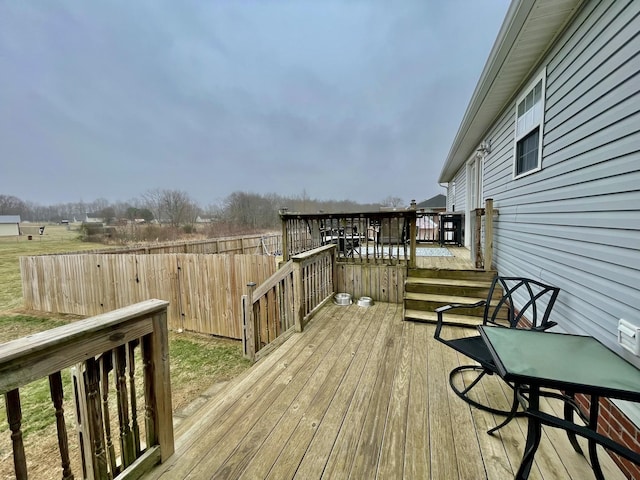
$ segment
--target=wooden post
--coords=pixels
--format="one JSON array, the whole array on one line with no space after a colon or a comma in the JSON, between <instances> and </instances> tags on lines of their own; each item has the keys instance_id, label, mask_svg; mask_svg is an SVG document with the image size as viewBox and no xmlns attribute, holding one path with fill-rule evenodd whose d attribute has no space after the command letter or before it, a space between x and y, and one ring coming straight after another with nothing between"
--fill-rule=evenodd
<instances>
[{"instance_id":1,"label":"wooden post","mask_svg":"<svg viewBox=\"0 0 640 480\"><path fill-rule=\"evenodd\" d=\"M90 444L92 453L91 460L93 464L93 470L96 478L107 478L107 460L105 446L103 440L104 438L103 421L99 383L99 366L97 362L94 358L89 358L85 363L86 370L87 400L88 421L90 434Z\"/></svg>"},{"instance_id":2,"label":"wooden post","mask_svg":"<svg viewBox=\"0 0 640 480\"><path fill-rule=\"evenodd\" d=\"M287 210L285 207L280 210L280 214L282 226L282 248L283 262L286 263L289 259L289 250L287 230L287 221L284 216Z\"/></svg>"},{"instance_id":3,"label":"wooden post","mask_svg":"<svg viewBox=\"0 0 640 480\"><path fill-rule=\"evenodd\" d=\"M246 357L255 362L256 350L256 333L253 304L253 294L256 284L255 282L249 282L247 285L247 294L243 296L245 299L244 311L245 321L246 351Z\"/></svg>"},{"instance_id":4,"label":"wooden post","mask_svg":"<svg viewBox=\"0 0 640 480\"><path fill-rule=\"evenodd\" d=\"M410 219L410 226L409 230L410 240L410 249L409 268L416 268L416 239L417 235L416 228L416 215L417 205L415 200L411 200L410 209L414 212Z\"/></svg>"},{"instance_id":5,"label":"wooden post","mask_svg":"<svg viewBox=\"0 0 640 480\"><path fill-rule=\"evenodd\" d=\"M152 317L153 328L152 343L153 385L157 418L156 430L161 453L161 462L166 461L174 452L174 438L172 410L169 352L167 318L166 309Z\"/></svg>"},{"instance_id":6,"label":"wooden post","mask_svg":"<svg viewBox=\"0 0 640 480\"><path fill-rule=\"evenodd\" d=\"M475 213L474 234L473 238L475 254L475 267L479 269L484 267L483 261L482 242L482 217L484 209L480 208L476 208Z\"/></svg>"},{"instance_id":7,"label":"wooden post","mask_svg":"<svg viewBox=\"0 0 640 480\"><path fill-rule=\"evenodd\" d=\"M484 262L484 270L487 271L492 269L493 243L493 218L494 212L493 203L493 199L486 199L485 212L485 239Z\"/></svg>"},{"instance_id":8,"label":"wooden post","mask_svg":"<svg viewBox=\"0 0 640 480\"><path fill-rule=\"evenodd\" d=\"M5 393L5 399L7 420L11 431L11 437L13 449L13 454L15 474L17 480L27 480L27 470L26 459L21 428L22 415L19 391L18 388Z\"/></svg>"},{"instance_id":9,"label":"wooden post","mask_svg":"<svg viewBox=\"0 0 640 480\"><path fill-rule=\"evenodd\" d=\"M294 317L295 329L298 333L303 331L304 305L304 293L301 263L294 260L293 267L293 277L294 299Z\"/></svg>"},{"instance_id":10,"label":"wooden post","mask_svg":"<svg viewBox=\"0 0 640 480\"><path fill-rule=\"evenodd\" d=\"M113 363L112 350L105 352L100 356L101 376L102 405L106 438L106 442L107 454L109 462L109 466L111 473L116 472L117 467L116 462L115 447L113 443L110 424L109 401L109 373L113 368Z\"/></svg>"},{"instance_id":11,"label":"wooden post","mask_svg":"<svg viewBox=\"0 0 640 480\"><path fill-rule=\"evenodd\" d=\"M61 375L59 371L49 376L50 392L55 411L59 451L61 456L62 480L69 480L74 478L71 471L69 453L67 431L64 417L63 400L63 389Z\"/></svg>"}]
</instances>

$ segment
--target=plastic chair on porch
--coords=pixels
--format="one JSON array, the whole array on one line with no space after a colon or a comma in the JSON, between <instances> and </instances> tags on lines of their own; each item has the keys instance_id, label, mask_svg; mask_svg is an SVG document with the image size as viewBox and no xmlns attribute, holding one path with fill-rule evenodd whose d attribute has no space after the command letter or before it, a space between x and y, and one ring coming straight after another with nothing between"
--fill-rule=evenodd
<instances>
[{"instance_id":1,"label":"plastic chair on porch","mask_svg":"<svg viewBox=\"0 0 640 480\"><path fill-rule=\"evenodd\" d=\"M445 313L455 309L484 307L482 324L508 328L525 328L543 331L555 326L555 322L548 319L560 289L531 279L516 277L497 277L492 282L487 299L473 304L451 304L436 309L437 323L434 338L477 362L473 365L465 365L454 368L450 373L449 380L452 390L462 399L471 405L482 410L507 417L501 424L489 430L490 434L501 428L517 415L519 402L518 398L523 392L522 386L510 385L514 391L511 409L507 411L479 403L468 395L485 375L491 375L498 372L486 345L479 335L449 339L445 339L441 335L445 321ZM463 374L470 371L475 372L476 377L465 387ZM515 308L515 304L522 306L518 312Z\"/></svg>"}]
</instances>

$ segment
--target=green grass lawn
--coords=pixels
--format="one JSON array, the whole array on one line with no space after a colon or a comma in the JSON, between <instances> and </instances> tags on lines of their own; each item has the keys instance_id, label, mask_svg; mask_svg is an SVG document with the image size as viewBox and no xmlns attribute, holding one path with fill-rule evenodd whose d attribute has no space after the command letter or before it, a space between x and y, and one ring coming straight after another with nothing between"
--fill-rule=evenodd
<instances>
[{"instance_id":1,"label":"green grass lawn","mask_svg":"<svg viewBox=\"0 0 640 480\"><path fill-rule=\"evenodd\" d=\"M15 339L62 325L79 318L75 316L53 315L44 313L24 312L19 262L19 256L25 256L106 248L101 244L81 242L77 231L69 230L62 226L46 226L44 236L34 236L30 241L25 236L17 238L0 238L0 344ZM173 408L178 411L216 382L230 379L250 366L250 362L243 358L241 342L196 334L170 332L170 356ZM55 444L55 422L47 378L19 388L23 410L23 433L27 446L35 449L48 448ZM12 475L11 454L11 441L6 420L4 401L0 403L0 428L0 479ZM66 418L70 438L74 436L70 376L69 371L63 371ZM46 465L41 465L35 472L46 472ZM42 462L50 462L52 458L42 455Z\"/></svg>"},{"instance_id":2,"label":"green grass lawn","mask_svg":"<svg viewBox=\"0 0 640 480\"><path fill-rule=\"evenodd\" d=\"M79 237L79 232L75 230L67 230L65 226L54 225L45 227L45 234L41 236L33 236L31 242L25 235L18 237L0 237L0 313L22 307L22 291L20 275L19 256L25 256L106 248L102 244L82 242Z\"/></svg>"}]
</instances>

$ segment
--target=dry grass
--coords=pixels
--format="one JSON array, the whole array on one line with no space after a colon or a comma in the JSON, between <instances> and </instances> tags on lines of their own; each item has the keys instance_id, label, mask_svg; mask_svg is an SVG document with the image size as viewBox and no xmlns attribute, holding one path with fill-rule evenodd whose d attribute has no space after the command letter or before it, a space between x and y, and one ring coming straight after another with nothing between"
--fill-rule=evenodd
<instances>
[{"instance_id":1,"label":"dry grass","mask_svg":"<svg viewBox=\"0 0 640 480\"><path fill-rule=\"evenodd\" d=\"M76 320L76 316L52 315L40 312L24 312L23 307L19 260L20 256L85 250L104 248L104 245L80 242L78 232L59 226L47 226L43 236L34 236L30 242L26 237L5 239L0 239L0 343L58 326ZM170 337L170 347L173 409L178 412L214 383L227 380L249 367L249 362L243 359L240 342L201 335L171 332ZM55 419L46 378L20 388L23 417L22 428L24 436L30 478L60 478L60 463L56 437ZM0 425L0 478L14 478L10 434L6 420L1 420ZM64 371L65 396L64 405L71 455L77 458L79 449L76 437L70 383L70 372ZM72 467L77 478L82 477L79 462L74 461ZM0 419L7 418L3 401L0 407Z\"/></svg>"}]
</instances>

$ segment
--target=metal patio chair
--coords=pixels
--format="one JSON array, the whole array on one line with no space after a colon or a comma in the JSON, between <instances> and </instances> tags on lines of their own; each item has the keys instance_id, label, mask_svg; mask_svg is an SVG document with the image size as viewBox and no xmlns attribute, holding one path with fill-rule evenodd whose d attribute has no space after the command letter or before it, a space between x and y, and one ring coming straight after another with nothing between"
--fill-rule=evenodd
<instances>
[{"instance_id":1,"label":"metal patio chair","mask_svg":"<svg viewBox=\"0 0 640 480\"><path fill-rule=\"evenodd\" d=\"M476 386L485 375L491 375L497 371L490 352L480 335L446 339L441 336L445 319L445 313L457 309L470 309L484 306L484 311L482 324L508 328L526 328L543 331L558 324L548 319L560 289L531 279L516 277L497 277L493 281L486 299L473 304L452 304L436 308L437 322L434 338L475 361L478 364L458 366L450 372L449 379L452 390L464 401L479 409L507 417L501 424L489 430L490 434L507 424L518 414L519 396L526 394L526 387L518 385L510 385L514 391L511 409L507 411L499 409L480 403L469 396L469 392ZM468 385L464 386L463 372L476 371L476 376ZM523 305L517 312L515 305Z\"/></svg>"}]
</instances>

